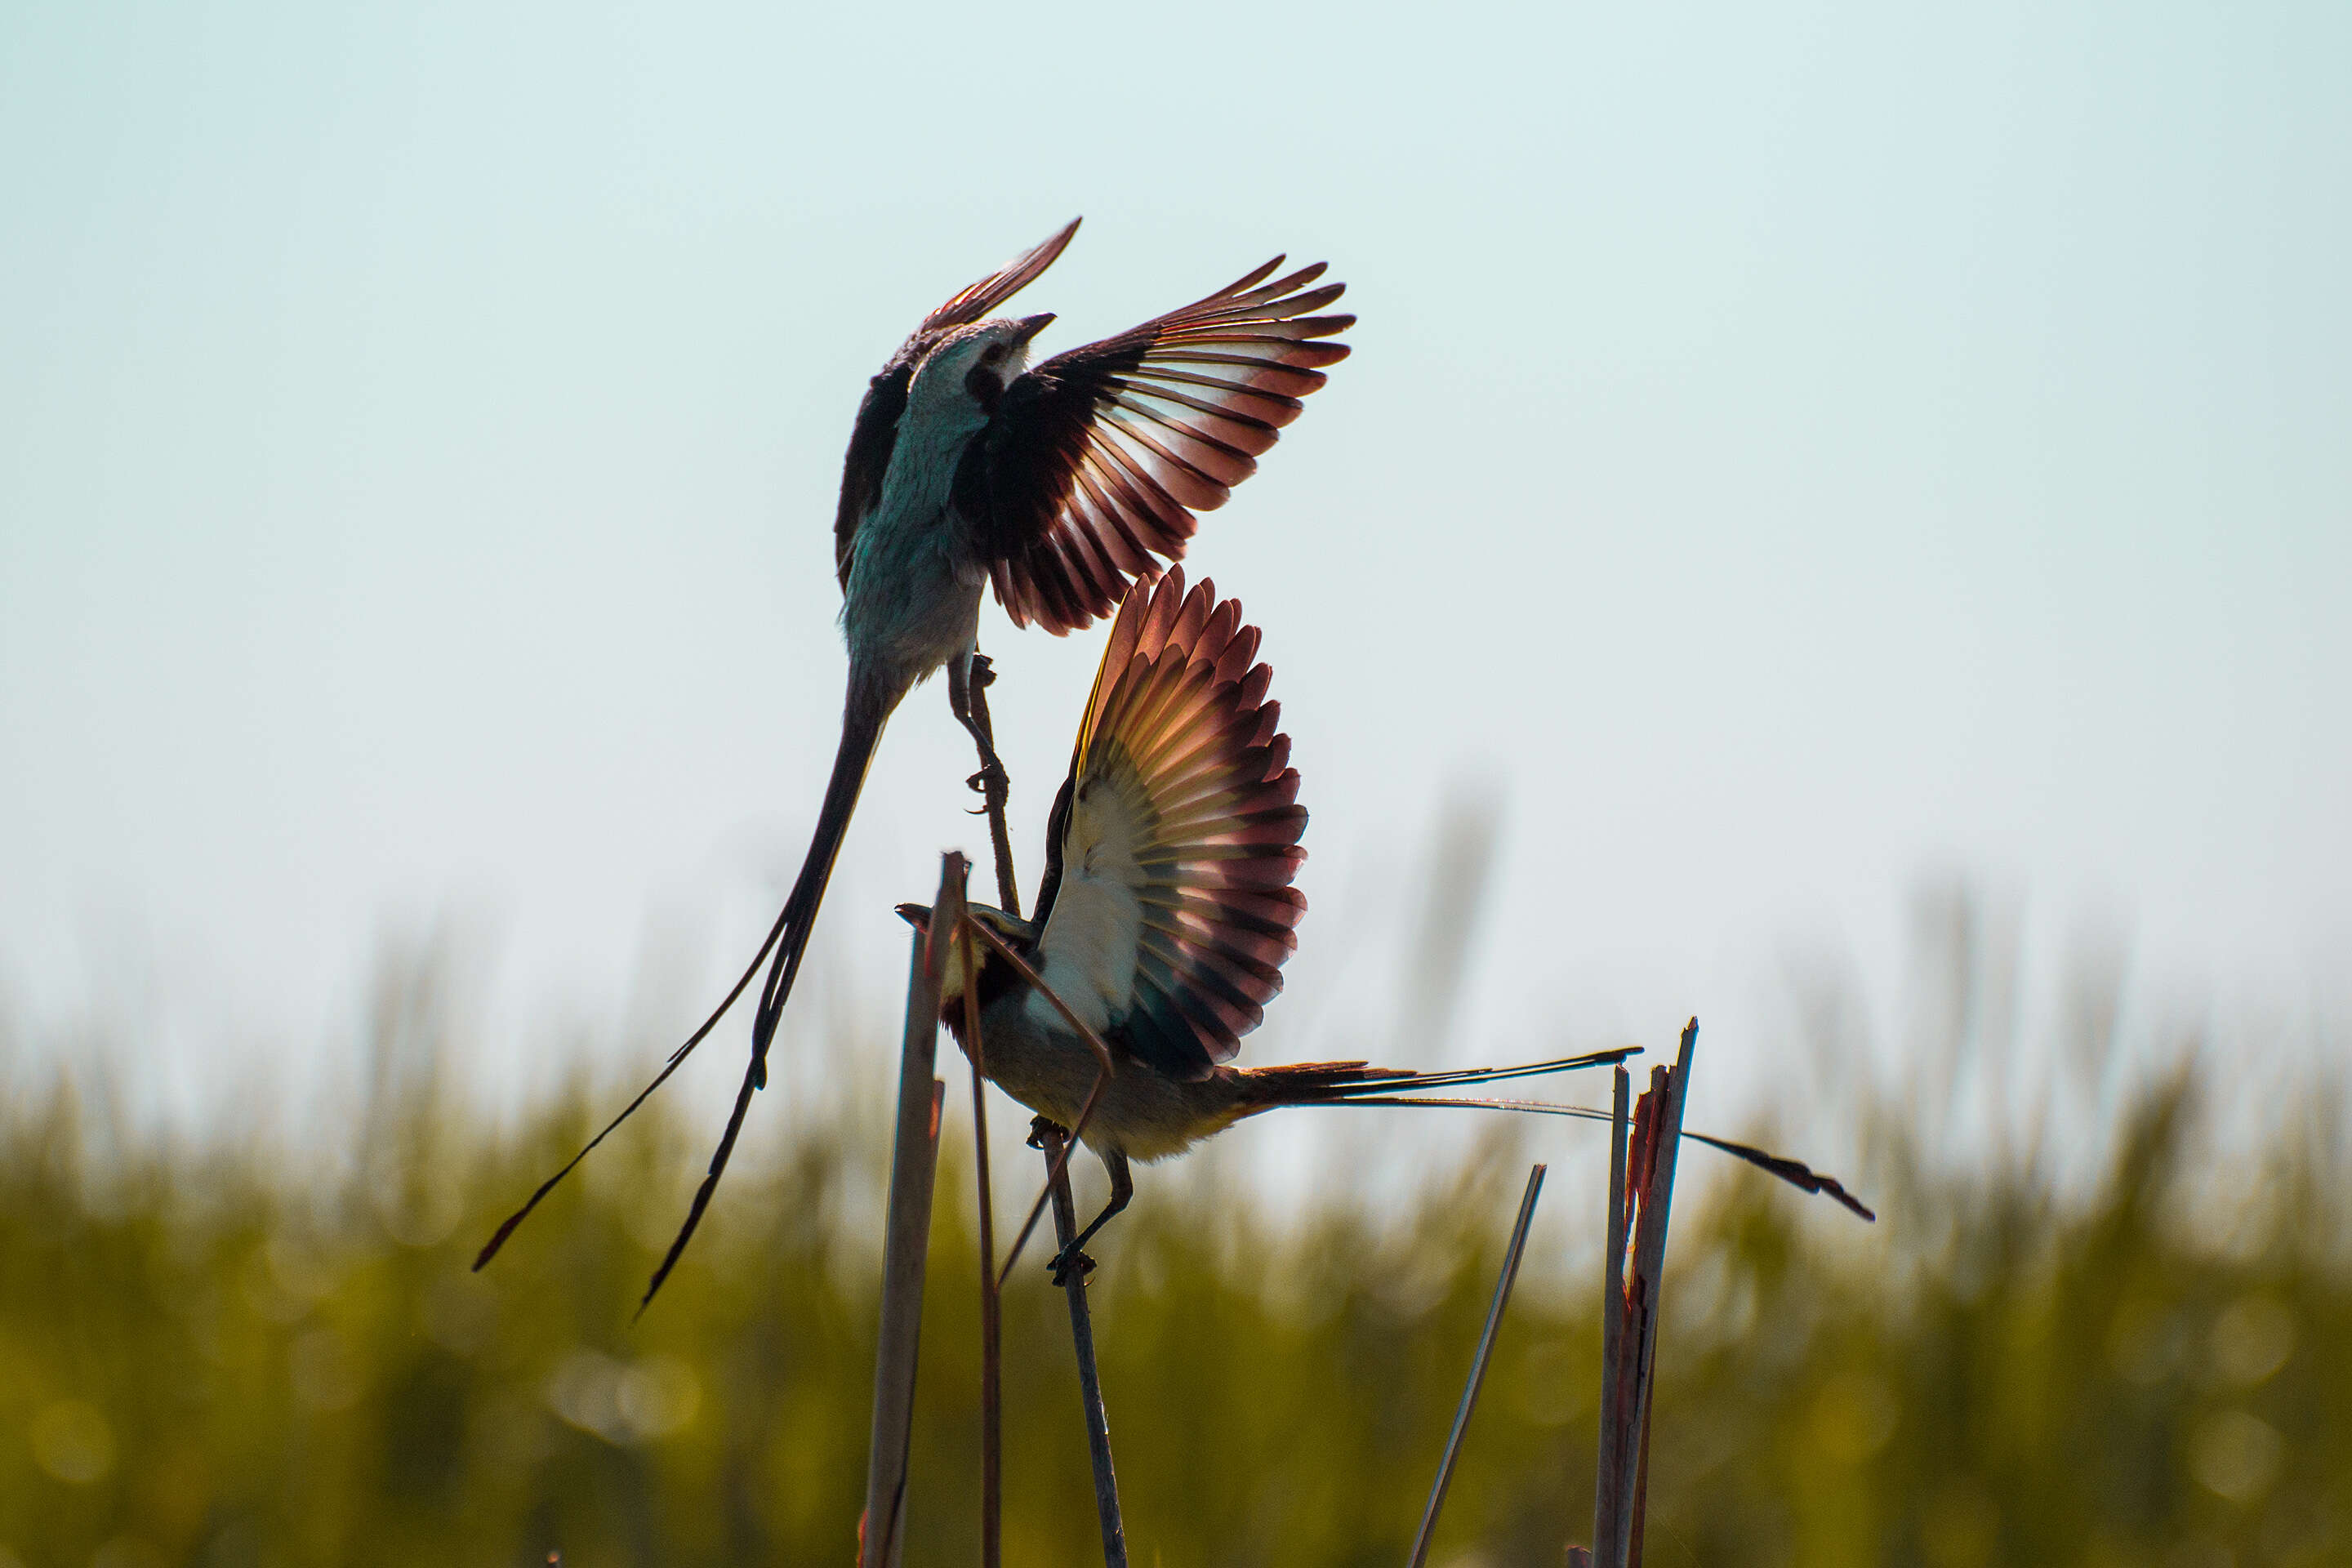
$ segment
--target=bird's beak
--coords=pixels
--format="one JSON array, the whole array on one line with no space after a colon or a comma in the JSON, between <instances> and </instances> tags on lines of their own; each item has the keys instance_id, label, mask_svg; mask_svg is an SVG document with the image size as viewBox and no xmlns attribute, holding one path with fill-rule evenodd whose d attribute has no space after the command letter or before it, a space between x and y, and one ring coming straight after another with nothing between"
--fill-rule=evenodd
<instances>
[{"instance_id":1,"label":"bird's beak","mask_svg":"<svg viewBox=\"0 0 2352 1568\"><path fill-rule=\"evenodd\" d=\"M1026 344L1055 319L1054 313L1043 313L1021 319L1018 324L1021 330L1013 342L1018 344Z\"/></svg>"},{"instance_id":2,"label":"bird's beak","mask_svg":"<svg viewBox=\"0 0 2352 1568\"><path fill-rule=\"evenodd\" d=\"M918 903L908 902L896 905L896 912L913 928L927 934L931 913L930 908Z\"/></svg>"}]
</instances>

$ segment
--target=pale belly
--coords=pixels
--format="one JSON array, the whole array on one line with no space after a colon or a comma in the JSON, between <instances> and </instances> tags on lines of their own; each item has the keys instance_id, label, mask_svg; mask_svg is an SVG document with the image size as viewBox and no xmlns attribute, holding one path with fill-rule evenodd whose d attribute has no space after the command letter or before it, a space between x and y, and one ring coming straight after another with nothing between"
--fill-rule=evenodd
<instances>
[{"instance_id":1,"label":"pale belly","mask_svg":"<svg viewBox=\"0 0 2352 1568\"><path fill-rule=\"evenodd\" d=\"M862 530L844 605L843 626L853 664L895 701L951 660L966 658L976 647L979 607L986 574L974 563L959 561L942 517L898 526L877 515Z\"/></svg>"},{"instance_id":2,"label":"pale belly","mask_svg":"<svg viewBox=\"0 0 2352 1568\"><path fill-rule=\"evenodd\" d=\"M1147 1163L1175 1154L1231 1124L1240 1109L1221 1076L1191 1084L1171 1080L1130 1059L1111 1078L1080 1137L1087 1145ZM1039 1027L1010 996L991 1006L982 1016L984 1073L1016 1101L1067 1128L1075 1126L1097 1076L1098 1060L1085 1042L1061 1030Z\"/></svg>"}]
</instances>

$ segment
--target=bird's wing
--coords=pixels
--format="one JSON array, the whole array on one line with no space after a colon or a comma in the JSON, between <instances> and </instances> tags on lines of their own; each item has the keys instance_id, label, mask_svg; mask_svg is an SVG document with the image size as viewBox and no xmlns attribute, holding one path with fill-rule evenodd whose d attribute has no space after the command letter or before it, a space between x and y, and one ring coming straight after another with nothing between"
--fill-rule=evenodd
<instances>
[{"instance_id":1,"label":"bird's wing","mask_svg":"<svg viewBox=\"0 0 2352 1568\"><path fill-rule=\"evenodd\" d=\"M978 321L1038 277L1056 260L1078 229L1080 219L1073 219L1067 226L999 270L957 292L930 313L871 381L858 410L845 459L835 524L836 570L842 586L846 592L853 542L858 526L878 500L914 369L946 329Z\"/></svg>"},{"instance_id":2,"label":"bird's wing","mask_svg":"<svg viewBox=\"0 0 2352 1568\"><path fill-rule=\"evenodd\" d=\"M973 323L984 319L995 309L1034 280L1056 260L1075 235L1082 220L1074 218L1068 225L999 270L957 292L926 317L911 342L950 327Z\"/></svg>"},{"instance_id":3,"label":"bird's wing","mask_svg":"<svg viewBox=\"0 0 2352 1568\"><path fill-rule=\"evenodd\" d=\"M1265 665L1254 663L1260 635L1205 579L1187 594L1181 567L1128 594L1104 654L1055 822L1051 903L1041 910L1037 957L1044 980L1090 1024L1118 1037L1148 1067L1177 1079L1198 1079L1232 1057L1277 991L1306 900L1291 884L1306 852L1297 846L1307 820Z\"/></svg>"},{"instance_id":4,"label":"bird's wing","mask_svg":"<svg viewBox=\"0 0 2352 1568\"><path fill-rule=\"evenodd\" d=\"M1128 583L1182 556L1197 512L1219 508L1327 378L1321 369L1348 356L1347 345L1322 341L1353 324L1353 316L1313 314L1341 297L1344 284L1318 284L1323 263L1265 282L1284 259L1278 257L1223 289L1115 337L1055 356L1018 377L1005 389L987 432L967 449L957 474L955 499L991 568L998 597L1016 625L1036 622L1057 635L1085 626L1118 605Z\"/></svg>"}]
</instances>

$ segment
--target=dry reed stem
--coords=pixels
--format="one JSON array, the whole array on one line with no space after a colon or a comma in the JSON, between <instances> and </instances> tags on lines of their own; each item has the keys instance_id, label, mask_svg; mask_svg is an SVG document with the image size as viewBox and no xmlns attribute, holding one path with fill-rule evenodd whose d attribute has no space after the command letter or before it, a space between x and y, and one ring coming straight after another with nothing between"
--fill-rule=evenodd
<instances>
[{"instance_id":1,"label":"dry reed stem","mask_svg":"<svg viewBox=\"0 0 2352 1568\"><path fill-rule=\"evenodd\" d=\"M929 927L913 935L889 1198L866 1504L859 1529L860 1568L897 1568L903 1551L903 1522L925 1269L944 1084L933 1077L947 937L965 917L964 886L970 865L960 853L943 855L941 879Z\"/></svg>"},{"instance_id":2,"label":"dry reed stem","mask_svg":"<svg viewBox=\"0 0 2352 1568\"><path fill-rule=\"evenodd\" d=\"M1009 914L1019 916L1020 907L1006 815L1010 779L1002 772L1001 757L999 775L985 782L984 798L1000 906ZM974 723L991 752L994 751L992 726L985 692L994 679L992 668L985 657L975 654L969 689L969 707Z\"/></svg>"},{"instance_id":3,"label":"dry reed stem","mask_svg":"<svg viewBox=\"0 0 2352 1568\"><path fill-rule=\"evenodd\" d=\"M1113 1460L1094 1348L1090 1315L1087 1300L1086 1269L1071 1268L1066 1284L1094 1479L1106 1568L1127 1568L1128 1558ZM1053 1122L1040 1118L1036 1131L1050 1173L1048 1183L1059 1246L1068 1248L1076 1233L1075 1208L1066 1174L1066 1154L1076 1137L1066 1140Z\"/></svg>"},{"instance_id":4,"label":"dry reed stem","mask_svg":"<svg viewBox=\"0 0 2352 1568\"><path fill-rule=\"evenodd\" d=\"M1663 1268L1691 1065L1698 1026L1695 1016L1686 1023L1679 1042L1677 1059L1668 1081L1671 1088L1658 1111L1659 1124L1650 1182L1643 1193L1642 1244L1637 1246L1636 1266L1643 1285L1637 1417L1639 1430L1627 1563L1628 1568L1639 1568L1642 1563L1657 1342L1662 1308Z\"/></svg>"},{"instance_id":5,"label":"dry reed stem","mask_svg":"<svg viewBox=\"0 0 2352 1568\"><path fill-rule=\"evenodd\" d=\"M974 973L976 965L971 942L963 943L964 1012L970 1053L974 1124L981 1289L982 1446L982 1568L999 1568L1002 1553L1002 1475L1001 1282L995 1271L992 1199L985 1104L985 1058ZM1000 906L1009 915L1019 917L1021 907L1006 817L1009 779L1001 773L985 781L985 806ZM993 751L993 731L985 692L994 678L986 658L975 655L969 695L971 713L990 751ZM979 924L968 918L962 923L968 932Z\"/></svg>"},{"instance_id":6,"label":"dry reed stem","mask_svg":"<svg viewBox=\"0 0 2352 1568\"><path fill-rule=\"evenodd\" d=\"M1621 1408L1626 1237L1626 1163L1631 1074L1622 1064L1613 1072L1609 1196L1601 1310L1602 1367L1594 1541L1599 1547L1612 1540L1619 1497L1618 1470L1622 1446L1616 1437L1622 1417ZM1583 1549L1571 1547L1571 1563ZM1585 1563L1590 1564L1592 1554L1584 1552Z\"/></svg>"},{"instance_id":7,"label":"dry reed stem","mask_svg":"<svg viewBox=\"0 0 2352 1568\"><path fill-rule=\"evenodd\" d=\"M1066 1162L1091 1118L1101 1093L1116 1071L1112 1053L1098 1035L1044 981L1043 976L993 931L975 921L969 926L1013 968L1017 974L1048 1000L1094 1052L1099 1064L1097 1076L1082 1106L1076 1125L1069 1129L1058 1155L1050 1161L1047 1180L1032 1206L996 1278L1000 1291L1035 1226L1057 1182L1066 1182Z\"/></svg>"},{"instance_id":8,"label":"dry reed stem","mask_svg":"<svg viewBox=\"0 0 2352 1568\"><path fill-rule=\"evenodd\" d=\"M1507 1250L1496 1290L1412 1550L1409 1568L1423 1568L1454 1470L1477 1399L1526 1247L1532 1218L1548 1167L1538 1163L1532 1167Z\"/></svg>"},{"instance_id":9,"label":"dry reed stem","mask_svg":"<svg viewBox=\"0 0 2352 1568\"><path fill-rule=\"evenodd\" d=\"M1076 1149L1078 1135L1088 1123L1100 1095L1110 1078L1109 1068L1099 1070L1081 1110L1076 1127L1068 1130L1059 1153L1049 1163L1047 1177L1005 1258L997 1276L1000 1291L1021 1255L1057 1184L1066 1184L1066 1163L1071 1153Z\"/></svg>"},{"instance_id":10,"label":"dry reed stem","mask_svg":"<svg viewBox=\"0 0 2352 1568\"><path fill-rule=\"evenodd\" d=\"M1002 1557L1002 1462L1001 1297L995 1274L992 1192L985 1102L984 1047L974 974L976 957L969 940L961 945L964 988L963 999L971 1071L975 1138L982 1341L982 1561L984 1568L999 1568ZM966 917L966 928L978 924Z\"/></svg>"},{"instance_id":11,"label":"dry reed stem","mask_svg":"<svg viewBox=\"0 0 2352 1568\"><path fill-rule=\"evenodd\" d=\"M1663 1268L1682 1117L1697 1026L1695 1017L1683 1030L1675 1067L1654 1068L1651 1087L1635 1106L1623 1175L1612 1178L1612 1200L1622 1189L1622 1202L1612 1217L1612 1236L1622 1243L1628 1225L1632 1228L1630 1270L1622 1248L1611 1260L1621 1282L1616 1310L1622 1316L1614 1360L1604 1368L1601 1461L1596 1490L1594 1560L1604 1568L1640 1568L1645 1508L1648 1447Z\"/></svg>"}]
</instances>

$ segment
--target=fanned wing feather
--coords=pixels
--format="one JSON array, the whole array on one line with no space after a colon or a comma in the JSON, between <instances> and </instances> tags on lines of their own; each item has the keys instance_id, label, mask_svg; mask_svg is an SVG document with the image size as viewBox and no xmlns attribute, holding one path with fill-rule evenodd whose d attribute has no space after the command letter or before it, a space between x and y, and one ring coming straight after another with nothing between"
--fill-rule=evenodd
<instances>
[{"instance_id":1,"label":"fanned wing feather","mask_svg":"<svg viewBox=\"0 0 2352 1568\"><path fill-rule=\"evenodd\" d=\"M1050 268L1074 237L1081 220L1074 219L1061 230L999 270L957 292L930 313L871 380L859 408L845 457L835 523L836 572L843 589L846 592L853 542L858 527L879 498L914 370L944 331L982 320Z\"/></svg>"},{"instance_id":2,"label":"fanned wing feather","mask_svg":"<svg viewBox=\"0 0 2352 1568\"><path fill-rule=\"evenodd\" d=\"M998 271L959 291L927 316L910 345L918 339L953 326L967 325L981 321L1041 275L1059 258L1083 221L1076 217L1063 228Z\"/></svg>"},{"instance_id":3,"label":"fanned wing feather","mask_svg":"<svg viewBox=\"0 0 2352 1568\"><path fill-rule=\"evenodd\" d=\"M1326 267L1318 263L1269 282L1278 257L1232 285L1120 335L1051 358L1007 386L990 428L967 452L957 476L956 502L991 562L996 594L1016 626L1034 622L1059 635L1111 612L1131 581L1149 575L1158 560L1180 560L1195 526L1193 513L1219 508L1326 379L1324 368L1348 356L1347 345L1323 341L1352 325L1353 315L1316 313L1341 297L1343 284L1317 284Z\"/></svg>"},{"instance_id":4,"label":"fanned wing feather","mask_svg":"<svg viewBox=\"0 0 2352 1568\"><path fill-rule=\"evenodd\" d=\"M1279 987L1306 901L1291 884L1306 852L1297 846L1307 820L1265 666L1254 663L1260 636L1207 580L1188 591L1180 567L1152 584L1134 587L1118 612L1087 710L1056 821L1051 902L1040 910L1038 957L1045 980L1070 1005L1154 1071L1194 1080L1233 1057Z\"/></svg>"}]
</instances>

